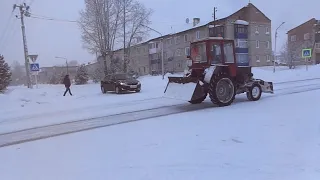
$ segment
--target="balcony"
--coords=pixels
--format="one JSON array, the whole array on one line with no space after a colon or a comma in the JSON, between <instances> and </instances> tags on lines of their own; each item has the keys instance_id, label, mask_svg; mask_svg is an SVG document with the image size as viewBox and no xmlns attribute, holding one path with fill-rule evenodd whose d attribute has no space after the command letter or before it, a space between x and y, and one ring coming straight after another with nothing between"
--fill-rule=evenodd
<instances>
[{"instance_id":1,"label":"balcony","mask_svg":"<svg viewBox=\"0 0 320 180\"><path fill-rule=\"evenodd\" d=\"M160 42L150 42L149 45L149 54L153 54L157 53L161 51Z\"/></svg>"},{"instance_id":2,"label":"balcony","mask_svg":"<svg viewBox=\"0 0 320 180\"><path fill-rule=\"evenodd\" d=\"M248 53L248 48L242 48L236 47L235 49L235 53Z\"/></svg>"},{"instance_id":3,"label":"balcony","mask_svg":"<svg viewBox=\"0 0 320 180\"><path fill-rule=\"evenodd\" d=\"M211 25L209 27L209 37L223 37L223 38L225 37L224 26L216 25L216 27L215 27Z\"/></svg>"}]
</instances>

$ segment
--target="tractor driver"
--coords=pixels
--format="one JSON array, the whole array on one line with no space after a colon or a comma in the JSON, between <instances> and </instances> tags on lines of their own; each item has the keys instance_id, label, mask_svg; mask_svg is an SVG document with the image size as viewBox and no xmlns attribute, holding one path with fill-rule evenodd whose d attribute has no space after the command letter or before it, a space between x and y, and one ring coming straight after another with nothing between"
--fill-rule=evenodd
<instances>
[{"instance_id":1,"label":"tractor driver","mask_svg":"<svg viewBox=\"0 0 320 180\"><path fill-rule=\"evenodd\" d=\"M212 57L211 61L211 65L216 64L220 64L222 63L221 54L221 49L220 44L212 44L211 49L211 57Z\"/></svg>"}]
</instances>

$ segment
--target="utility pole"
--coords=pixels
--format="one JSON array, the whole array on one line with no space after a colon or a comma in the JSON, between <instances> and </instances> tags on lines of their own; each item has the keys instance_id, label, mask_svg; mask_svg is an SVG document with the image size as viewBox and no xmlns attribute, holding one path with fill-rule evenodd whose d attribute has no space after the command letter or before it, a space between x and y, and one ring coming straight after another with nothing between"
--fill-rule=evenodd
<instances>
[{"instance_id":1,"label":"utility pole","mask_svg":"<svg viewBox=\"0 0 320 180\"><path fill-rule=\"evenodd\" d=\"M29 11L30 7L25 4L27 3L24 3L19 5L15 4L13 6L13 10L16 10L14 9L19 8L20 12L21 27L22 31L23 43L24 48L25 64L27 80L27 84L28 88L32 88L32 86L30 78L30 66L29 62L28 53L27 43L25 30L24 17L24 16L29 17L30 17L30 15ZM19 17L17 16L16 16L17 18Z\"/></svg>"},{"instance_id":2,"label":"utility pole","mask_svg":"<svg viewBox=\"0 0 320 180\"><path fill-rule=\"evenodd\" d=\"M216 22L216 17L217 7L214 7L214 11L213 15L214 21L214 29L216 25L216 24L215 20Z\"/></svg>"},{"instance_id":3,"label":"utility pole","mask_svg":"<svg viewBox=\"0 0 320 180\"><path fill-rule=\"evenodd\" d=\"M124 42L123 47L124 45L123 49L123 53L124 67L124 71L126 71L127 66L126 63L126 36L125 38L126 34L126 27L125 29L126 23L126 0L123 0L123 26L124 40L123 44ZM123 72L125 73L127 72Z\"/></svg>"}]
</instances>

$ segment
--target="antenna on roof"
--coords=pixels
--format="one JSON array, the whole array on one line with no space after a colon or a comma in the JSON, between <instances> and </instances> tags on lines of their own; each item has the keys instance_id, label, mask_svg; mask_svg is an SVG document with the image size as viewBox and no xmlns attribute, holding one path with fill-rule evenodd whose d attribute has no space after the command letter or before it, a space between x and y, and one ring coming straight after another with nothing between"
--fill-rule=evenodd
<instances>
[{"instance_id":1,"label":"antenna on roof","mask_svg":"<svg viewBox=\"0 0 320 180\"><path fill-rule=\"evenodd\" d=\"M186 18L186 23L189 24L189 18Z\"/></svg>"}]
</instances>

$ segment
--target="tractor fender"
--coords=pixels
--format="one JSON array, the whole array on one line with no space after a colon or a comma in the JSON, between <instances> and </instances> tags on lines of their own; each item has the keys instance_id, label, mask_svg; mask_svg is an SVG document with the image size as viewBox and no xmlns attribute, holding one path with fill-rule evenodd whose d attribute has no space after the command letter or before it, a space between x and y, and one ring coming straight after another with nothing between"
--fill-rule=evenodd
<instances>
[{"instance_id":1,"label":"tractor fender","mask_svg":"<svg viewBox=\"0 0 320 180\"><path fill-rule=\"evenodd\" d=\"M221 72L225 71L225 67L223 66L219 66L213 65L215 66L211 66L205 70L205 73L204 82L209 83L211 82L213 77L215 74L219 74Z\"/></svg>"},{"instance_id":2,"label":"tractor fender","mask_svg":"<svg viewBox=\"0 0 320 180\"><path fill-rule=\"evenodd\" d=\"M210 83L212 77L215 71L216 67L217 66L210 66L209 68L205 69L205 75L204 80L206 83Z\"/></svg>"}]
</instances>

